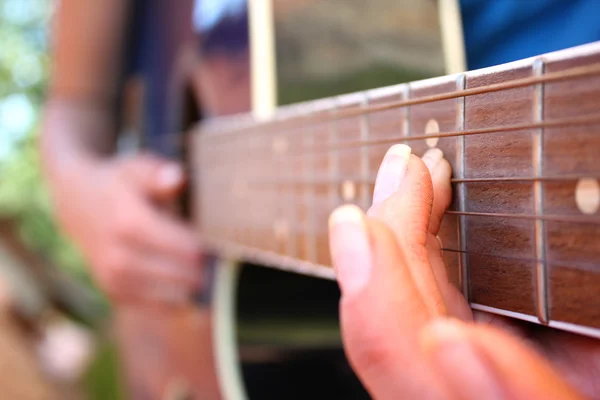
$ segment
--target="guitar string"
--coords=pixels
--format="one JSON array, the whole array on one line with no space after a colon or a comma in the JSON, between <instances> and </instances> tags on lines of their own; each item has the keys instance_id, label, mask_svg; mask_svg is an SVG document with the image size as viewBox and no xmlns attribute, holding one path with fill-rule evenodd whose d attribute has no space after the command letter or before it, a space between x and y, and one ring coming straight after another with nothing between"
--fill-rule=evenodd
<instances>
[{"instance_id":1,"label":"guitar string","mask_svg":"<svg viewBox=\"0 0 600 400\"><path fill-rule=\"evenodd\" d=\"M600 124L600 112L595 114L569 118L550 120L534 123L526 123L455 131L442 132L437 134L415 135L410 133L405 136L394 137L371 140L341 141L334 143L325 143L319 144L313 148L309 148L302 152L290 153L274 154L272 141L266 142L264 148L269 151L264 155L275 157L302 157L314 154L319 154L323 155L334 152L339 152L355 148L359 149L366 147L431 139L438 139L478 135L488 135L529 130L580 126ZM256 143L256 139L249 139L254 143ZM320 134L328 133L324 131ZM216 150L211 147L211 151Z\"/></svg>"},{"instance_id":2,"label":"guitar string","mask_svg":"<svg viewBox=\"0 0 600 400\"><path fill-rule=\"evenodd\" d=\"M252 187L258 187L265 186L273 188L281 189L281 186L326 185L336 185L336 188L340 188L344 184L348 182L357 185L364 184L375 185L375 178L365 179L353 177L346 177L342 175L337 179L303 179L283 177L274 178L264 177L256 179L244 179L245 189L249 195L253 192ZM529 176L468 178L459 179L455 178L451 179L451 183L498 183L533 182L539 181L548 182L572 183L584 179L600 179L600 175L590 174L584 174L578 175ZM490 213L460 212L451 210L446 213L449 214L471 216L512 218L530 220L545 220L549 221L594 224L600 224L600 220L587 215L583 216L555 215L535 215L500 213ZM205 187L209 187L214 190L220 186L225 187L226 190L231 188L231 183L227 181L228 176L221 177L212 173L210 179L205 178L204 183Z\"/></svg>"},{"instance_id":3,"label":"guitar string","mask_svg":"<svg viewBox=\"0 0 600 400\"><path fill-rule=\"evenodd\" d=\"M484 257L507 260L531 264L542 262L555 267L560 267L572 269L596 271L598 265L596 263L578 260L574 261L573 260L553 259L540 260L535 258L521 257L503 254L468 251L450 248L441 248L442 252L464 254L477 257ZM260 244L249 245L246 243L241 245L237 244L232 246L243 248L239 253L264 255L268 255L271 260L280 259L279 262L273 261L274 263L279 264L284 263L291 259L302 260L303 263L313 265L321 265L330 269L332 265L321 264L308 261L305 261L303 257L291 256L268 249L261 248ZM205 241L208 243L217 243L230 244L231 242L227 239L221 239L217 238L210 232L205 230L201 234L213 237L213 239Z\"/></svg>"},{"instance_id":4,"label":"guitar string","mask_svg":"<svg viewBox=\"0 0 600 400\"><path fill-rule=\"evenodd\" d=\"M592 262L555 259L550 258L542 260L532 257L519 257L510 255L491 253L480 252L460 250L461 249L446 248L442 247L441 250L445 252L449 252L469 255L473 256L508 259L514 261L536 264L538 262L543 262L550 265L567 264L573 267L583 267L592 269L596 269L598 265Z\"/></svg>"},{"instance_id":5,"label":"guitar string","mask_svg":"<svg viewBox=\"0 0 600 400\"><path fill-rule=\"evenodd\" d=\"M519 213L521 214L507 213L446 210L445 215L461 215L471 217L485 217L535 221L536 220L542 220L551 222L580 224L591 225L600 225L600 218L591 215L547 214L540 215ZM580 177L574 176L559 176L537 177L530 176L526 177L511 177L506 179L500 178L473 178L473 182L483 182L488 181L497 182L504 181L513 182L522 180L529 181L570 182ZM280 190L282 188L276 186L278 179L262 179L258 181L248 180L244 181L245 186L243 190L245 193L240 197L250 197L257 192L252 190L252 186L270 186ZM226 180L212 177L211 179L204 182L211 192L230 192L232 183ZM342 184L347 181L342 178L339 180L330 180L326 179L320 180L309 179L305 180L288 181L281 179L284 185L300 185L304 184L311 185L338 183ZM315 208L330 212L333 208L331 204L328 200L323 208L320 202L315 203ZM366 183L374 186L374 180L361 181L352 181L356 184ZM468 177L461 181L469 181ZM223 190L218 190L222 187L226 188ZM585 177L590 177L590 175L585 175ZM263 195L266 190L262 190Z\"/></svg>"},{"instance_id":6,"label":"guitar string","mask_svg":"<svg viewBox=\"0 0 600 400\"><path fill-rule=\"evenodd\" d=\"M500 253L495 253L481 252L469 250L463 250L446 247L442 247L441 250L445 252L464 254L471 256L494 258L500 258L520 262L534 264L538 262L544 262L550 265L559 265L563 264L579 268L596 269L598 265L597 263L580 260L567 260L559 258L550 258L543 260L538 259L534 257L522 257ZM203 236L210 236L210 229L203 229ZM300 231L292 231L289 233L295 233L299 235L306 234L306 232ZM269 238L266 234L263 238ZM260 250L258 247L256 250Z\"/></svg>"},{"instance_id":7,"label":"guitar string","mask_svg":"<svg viewBox=\"0 0 600 400\"><path fill-rule=\"evenodd\" d=\"M337 144L327 143L320 144L311 149L312 151L305 151L292 153L284 152L281 154L276 154L273 149L273 141L264 144L264 149L267 150L264 155L269 156L263 160L267 162L276 157L295 158L301 158L315 154L323 155L350 150L396 143L433 139L440 139L452 137L456 137L480 135L491 135L510 132L515 132L529 130L580 126L600 124L600 113L577 117L548 120L536 123L528 123L472 129L460 131L440 132L442 133L427 135L414 135L410 134L391 138L383 138L374 140L360 141L345 141ZM227 165L228 153L229 152L225 151L218 155L219 165L223 166ZM257 141L250 133L245 139L256 145ZM218 153L219 149L213 147L211 142L211 153ZM248 153L249 155L256 156L262 155L257 153ZM230 158L231 162L236 162L237 160ZM240 143L229 143L232 145Z\"/></svg>"},{"instance_id":8,"label":"guitar string","mask_svg":"<svg viewBox=\"0 0 600 400\"><path fill-rule=\"evenodd\" d=\"M554 128L566 126L577 126L591 124L600 124L600 114L595 114L590 116L568 118L557 120L548 120L538 123L532 123L509 125L499 127L481 128L458 131L445 132L437 134L423 135L410 135L399 138L389 138L367 141L352 141L326 145L329 150L343 150L356 147L381 145L407 141L412 141L453 137L494 134L517 131L528 130Z\"/></svg>"},{"instance_id":9,"label":"guitar string","mask_svg":"<svg viewBox=\"0 0 600 400\"><path fill-rule=\"evenodd\" d=\"M304 179L294 176L290 177L282 176L275 178L264 176L258 179L246 179L245 182L250 186L266 185L264 186L275 185L290 186L331 184L340 185L349 182L356 184L361 184L374 185L376 177L366 178L358 176L346 175L342 175L335 179L324 178L322 179ZM580 175L559 175L537 176L526 176L492 177L462 178L451 178L451 183L503 183L534 182L538 181L545 182L574 182L583 179L595 179L600 180L600 174L582 174ZM218 177L212 176L204 182L212 183L224 181L227 176L223 177Z\"/></svg>"},{"instance_id":10,"label":"guitar string","mask_svg":"<svg viewBox=\"0 0 600 400\"><path fill-rule=\"evenodd\" d=\"M444 215L452 215L472 217L489 218L498 218L531 221L541 220L550 222L565 223L592 225L600 225L600 218L592 215L544 214L545 215L527 214L499 213L493 212L477 212L463 211L447 210ZM317 207L328 212L334 208L329 204L322 208L317 205Z\"/></svg>"},{"instance_id":11,"label":"guitar string","mask_svg":"<svg viewBox=\"0 0 600 400\"><path fill-rule=\"evenodd\" d=\"M547 120L540 123L520 124L505 126L475 129L449 132L427 135L411 135L403 136L401 140L394 138L385 138L377 140L367 141L350 141L333 144L331 143L322 145L317 149L313 149L317 152L325 152L333 150L342 150L354 147L358 147L380 145L401 142L450 137L458 137L471 135L490 134L531 129L549 128L553 127L582 125L600 122L600 116L596 115L559 120ZM512 88L516 85L525 85L525 81L530 82L527 84L534 84L538 82L541 77L533 77L512 81L490 86L497 86L504 85L504 87ZM452 92L447 94L430 96L411 100L418 103L422 103L436 99L440 96L457 94L468 95L469 90L474 91L481 88L475 88L462 91ZM582 69L574 68L566 71L571 73L562 75L563 79L566 76L573 76L582 77L592 73L600 72L593 68L590 73L590 68ZM403 102L386 103L372 107L371 111L378 110L382 107L385 109L390 109L404 105L407 101ZM308 154L304 152L295 154L287 154L286 157L301 157ZM559 76L554 76L548 73L545 78L559 79ZM256 140L257 132L252 132L251 138L254 143ZM214 142L211 147L214 152ZM595 64L591 66L600 66L600 64Z\"/></svg>"},{"instance_id":12,"label":"guitar string","mask_svg":"<svg viewBox=\"0 0 600 400\"><path fill-rule=\"evenodd\" d=\"M590 215L558 215L546 214L542 215L530 214L494 213L459 211L448 210L444 213L447 215L457 215L481 217L506 218L509 219L530 220L534 221L539 220L555 222L591 224L600 225L600 218L594 217Z\"/></svg>"},{"instance_id":13,"label":"guitar string","mask_svg":"<svg viewBox=\"0 0 600 400\"><path fill-rule=\"evenodd\" d=\"M592 67L576 68L561 74L548 74L541 77L527 78L489 86L484 89L479 88L431 96L369 107L368 109L350 109L345 112L338 113L322 121L327 121L363 115L369 112L383 111L399 107L466 96L532 85L537 83L557 81L575 77L581 77L600 73L600 69L595 63ZM401 141L420 140L433 138L456 137L479 134L486 134L540 128L555 127L565 125L587 124L596 122L600 122L600 118L595 115L568 119L549 121L533 124L524 124L501 127L485 128L466 131L447 132L439 134L419 136L406 136L396 139L383 139L378 141L342 143L342 146L357 146L383 144ZM488 213L465 213L461 215L482 216L495 216L508 218L531 219L538 219L542 218L564 222L576 222L599 223L594 219L588 217L576 218L565 216L542 216L518 214ZM503 178L498 177L492 180L497 181L519 180L519 177ZM529 180L543 180L538 177L525 177ZM340 147L332 149L340 152ZM312 123L320 122L313 119ZM251 136L253 142L256 136ZM295 155L302 156L307 153ZM257 128L251 127L252 131ZM450 211L448 213L459 213Z\"/></svg>"},{"instance_id":14,"label":"guitar string","mask_svg":"<svg viewBox=\"0 0 600 400\"><path fill-rule=\"evenodd\" d=\"M469 250L463 250L447 247L443 247L440 249L444 252L461 254L465 254L471 256L493 258L499 258L519 262L534 264L538 262L544 262L549 265L559 266L563 265L567 265L571 268L586 269L596 270L598 266L598 263L580 260L567 260L553 257L542 260L532 257L524 257L509 255L502 253L495 253L481 252ZM203 236L212 237L212 241L224 240L218 238L213 229L212 233L210 227L204 226L201 232ZM253 251L269 251L260 248L258 245L253 246ZM267 234L262 237L268 241L269 239ZM298 236L307 233L299 231ZM278 255L286 257L291 257L286 255L278 253ZM295 258L302 259L302 257L293 257Z\"/></svg>"},{"instance_id":15,"label":"guitar string","mask_svg":"<svg viewBox=\"0 0 600 400\"><path fill-rule=\"evenodd\" d=\"M209 120L205 130L202 134L206 137L223 139L227 136L235 136L246 133L249 129L256 130L255 135L268 133L272 129L280 129L284 127L290 129L305 129L307 124L314 124L361 116L373 113L410 106L491 93L500 91L526 87L538 84L564 81L570 79L579 79L596 75L600 75L600 62L588 66L576 67L559 72L549 73L543 75L517 79L480 87L409 99L365 106L361 107L357 106L335 111L329 109L316 111L315 113L288 116L262 121L256 121L248 116L240 116L222 117L218 123ZM303 106L308 108L311 103L298 105L298 109ZM285 126L292 122L296 123L289 126ZM229 129L221 131L220 127ZM227 124L235 126L227 128ZM243 126L248 123L251 126Z\"/></svg>"},{"instance_id":16,"label":"guitar string","mask_svg":"<svg viewBox=\"0 0 600 400\"><path fill-rule=\"evenodd\" d=\"M331 185L335 184L338 188L346 182L351 182L354 184L364 184L375 185L375 178L367 179L344 177L343 175L336 179L290 179L286 177L274 179L270 178L248 179L244 180L245 189L249 196L252 192L252 187L260 186L275 187L279 189L283 186L322 185ZM536 182L534 181L571 183L583 179L600 179L600 175L588 174L583 174L579 175L562 175L542 176L498 177L451 179L451 183L484 183L488 182L495 183ZM588 215L581 216L559 215L536 215L501 213L491 213L463 212L448 210L447 214L481 217L497 217L530 220L544 220L558 222L563 222L593 224L600 224L600 219L594 218ZM231 187L231 183L225 177L221 178L213 174L209 180L205 178L204 185L213 189L217 188L221 186L227 189Z\"/></svg>"}]
</instances>

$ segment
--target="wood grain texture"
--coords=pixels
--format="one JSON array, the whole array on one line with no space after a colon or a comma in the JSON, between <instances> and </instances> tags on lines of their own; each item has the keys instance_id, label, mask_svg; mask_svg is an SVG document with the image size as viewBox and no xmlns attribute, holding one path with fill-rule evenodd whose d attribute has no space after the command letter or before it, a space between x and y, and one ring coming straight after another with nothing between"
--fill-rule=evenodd
<instances>
[{"instance_id":1,"label":"wood grain texture","mask_svg":"<svg viewBox=\"0 0 600 400\"><path fill-rule=\"evenodd\" d=\"M490 215L446 215L440 231L450 281L459 287L461 264L468 273L466 289L470 302L532 321L547 312L551 320L596 328L600 327L600 226L597 215L583 215L575 201L576 177L600 177L597 156L600 152L600 123L547 128L535 127L542 121L556 121L568 118L600 115L600 77L597 73L561 80L536 84L509 86L512 81L534 78L541 73L567 73L576 67L600 65L600 43L485 70L363 92L286 107L270 122L254 122L243 116L210 122L195 139L197 186L196 214L208 222L201 225L202 233L212 241L245 246L239 254L254 258L266 254L273 264L300 262L305 273L309 264L328 266L327 218L332 209L346 201L368 208L377 169L391 142L407 143L419 157L433 144L442 150L455 171L455 178L468 178L455 186L452 211ZM424 139L427 128L436 125L441 133L487 128L489 132L464 136L441 137L433 143ZM499 83L508 84L501 91L476 91ZM499 131L505 126L528 124L527 130ZM536 222L536 217L560 216L563 221ZM386 108L377 106L408 100L410 105ZM562 179L536 181L536 177L558 177ZM492 178L488 181L472 182L469 178ZM426 102L412 101L425 97L432 99ZM230 188L242 185L243 193ZM457 90L471 90L463 97ZM285 151L276 150L285 142Z\"/></svg>"},{"instance_id":2,"label":"wood grain texture","mask_svg":"<svg viewBox=\"0 0 600 400\"><path fill-rule=\"evenodd\" d=\"M600 265L600 225L594 224L555 223L547 223L550 294L550 317L555 320L579 324L587 324L600 329ZM593 124L588 126L547 129L544 133L544 173L555 174L569 172L583 175L600 173L600 165L597 158L600 153L600 125ZM587 79L545 85L544 108L544 118L562 118L594 114L600 110L600 76ZM576 182L563 182L561 183L545 183L545 208L548 213L567 215L582 215L575 202L575 190ZM546 63L546 72L555 72L567 70L571 68L600 62L600 54L591 54L587 56Z\"/></svg>"}]
</instances>

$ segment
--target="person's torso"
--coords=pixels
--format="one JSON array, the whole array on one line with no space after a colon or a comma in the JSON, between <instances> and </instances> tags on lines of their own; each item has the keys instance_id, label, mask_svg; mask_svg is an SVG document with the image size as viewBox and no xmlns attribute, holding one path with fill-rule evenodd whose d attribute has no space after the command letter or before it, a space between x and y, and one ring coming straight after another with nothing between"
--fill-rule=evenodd
<instances>
[{"instance_id":1,"label":"person's torso","mask_svg":"<svg viewBox=\"0 0 600 400\"><path fill-rule=\"evenodd\" d=\"M195 65L185 78L190 81L203 116L214 116L245 111L250 109L249 37L247 0L185 0L174 2L163 0L134 0L128 56L128 72L142 77L144 85L143 125L147 146L159 152L164 146L163 136L178 127L174 120L172 103L177 101L173 92L173 82L181 77L181 60L185 51L193 53ZM482 68L594 41L600 40L600 25L595 21L600 12L600 0L503 0L499 1L479 0L460 0L468 69Z\"/></svg>"}]
</instances>

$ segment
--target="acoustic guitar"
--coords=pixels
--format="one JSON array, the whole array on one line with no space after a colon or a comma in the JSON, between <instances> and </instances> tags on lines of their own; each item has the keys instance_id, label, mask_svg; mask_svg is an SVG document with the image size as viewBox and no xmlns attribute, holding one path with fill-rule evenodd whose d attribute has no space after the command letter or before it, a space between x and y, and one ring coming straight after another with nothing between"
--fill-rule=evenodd
<instances>
[{"instance_id":1,"label":"acoustic guitar","mask_svg":"<svg viewBox=\"0 0 600 400\"><path fill-rule=\"evenodd\" d=\"M348 202L368 209L376 172L385 152L393 144L406 142L419 157L429 148L439 147L452 165L454 200L443 221L440 236L449 277L475 309L600 339L600 194L598 157L600 136L600 42L490 68L465 72L458 8L455 1L391 2L380 0L359 7L358 2L275 1L249 2L250 52L235 57L217 46L211 59L198 66L194 51L182 51L173 71L173 130L188 133L168 136L173 150L190 165L191 193L186 206L208 251L213 254L207 286L196 307L172 316L122 309L117 311L133 393L145 393L149 397L194 395L198 398L368 398L344 360L338 329L337 310L338 293L328 251L326 218L335 207ZM351 85L337 86L322 78L346 64L356 72L373 64L360 65L361 57L373 61L373 54L389 54L380 36L387 26L406 26L385 17L403 15L392 3L408 7L416 30L426 34L417 41L421 48L437 47L438 52L414 53L427 66L421 68L399 57L406 77L443 73L442 64L451 75L371 89L378 80L403 81L380 66L363 91L277 107L277 97L291 103L304 92L343 91ZM323 17L330 6L356 24L350 29L335 26L341 19ZM145 345L158 350L154 363L142 356ZM335 44L335 32L354 32L354 36L341 36L339 43L356 43L355 47ZM308 63L311 57L323 57L325 62ZM252 103L253 113L239 114ZM318 54L319 45L329 50ZM438 39L426 38L434 31Z\"/></svg>"}]
</instances>

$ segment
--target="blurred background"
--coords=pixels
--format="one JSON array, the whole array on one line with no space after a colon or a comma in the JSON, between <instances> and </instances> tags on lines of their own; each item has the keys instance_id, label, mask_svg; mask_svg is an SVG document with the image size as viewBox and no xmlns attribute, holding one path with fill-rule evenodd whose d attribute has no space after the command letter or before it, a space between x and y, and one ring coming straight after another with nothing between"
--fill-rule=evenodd
<instances>
[{"instance_id":1,"label":"blurred background","mask_svg":"<svg viewBox=\"0 0 600 400\"><path fill-rule=\"evenodd\" d=\"M49 198L43 183L36 146L36 141L44 96L50 68L49 54L51 18L56 4L50 0L0 0L0 303L0 389L3 398L69 398L87 394L90 399L121 398L113 343L104 326L109 311L107 304L92 284L80 256L59 231L51 217Z\"/></svg>"},{"instance_id":2,"label":"blurred background","mask_svg":"<svg viewBox=\"0 0 600 400\"><path fill-rule=\"evenodd\" d=\"M112 326L110 305L94 285L81 256L60 231L52 218L50 199L45 186L36 145L50 71L51 25L59 0L0 0L0 397L10 399L123 399L125 385ZM251 103L247 0L193 0L169 1L130 0L134 13L128 23L128 43L122 99L122 140L132 135L132 148L140 144L164 156L188 155L179 133L196 124L199 118L249 111ZM459 15L440 15L439 0L272 0L275 37L275 75L278 106L441 75L448 70L448 53L464 63L462 51L447 51L448 21ZM338 309L339 292L337 283L246 264L235 284L235 339L241 372L249 397L261 399L324 398L368 398L345 359L339 330ZM176 399L185 398L185 380L172 379L176 372L177 355L197 354L203 340L210 348L212 316L208 312L202 338L193 329L188 337L183 327L199 325L193 312L181 319L182 325L169 324L150 315L148 326L134 320L133 340L121 349L130 349L140 393L163 393L163 383L174 383ZM483 34L478 24L477 29L465 29L464 44L490 58L478 57L467 60L469 67L483 67L578 43L553 43L540 34L545 47L534 50L516 47L506 34L533 38L528 26ZM505 15L518 8L520 18L535 18L547 8L541 2L511 2ZM472 14L462 13L467 18L477 20L478 1L461 1ZM195 373L186 386L193 386L199 364L193 356L184 368ZM210 287L200 301L211 302ZM501 8L509 2L487 2ZM488 42L499 46L488 52Z\"/></svg>"},{"instance_id":3,"label":"blurred background","mask_svg":"<svg viewBox=\"0 0 600 400\"><path fill-rule=\"evenodd\" d=\"M81 256L62 234L52 219L50 202L43 180L36 144L50 69L51 23L58 2L53 0L0 0L0 392L8 398L40 399L61 398L119 399L125 397L116 346L110 327L110 307L91 280ZM277 85L280 105L440 75L444 72L436 2L375 0L367 3L357 0L278 0L274 3L277 55ZM273 393L275 380L281 386L305 387L303 380L309 372L313 383L340 390L334 381L347 382L347 391L359 394L360 386L353 378L343 356L337 318L338 289L334 283L258 268L244 268L238 289L238 339L249 391L259 393L266 386ZM209 53L210 35L205 34L203 51ZM203 68L210 71L211 65L208 56ZM302 379L294 384L290 377ZM309 291L311 302L304 298Z\"/></svg>"}]
</instances>

